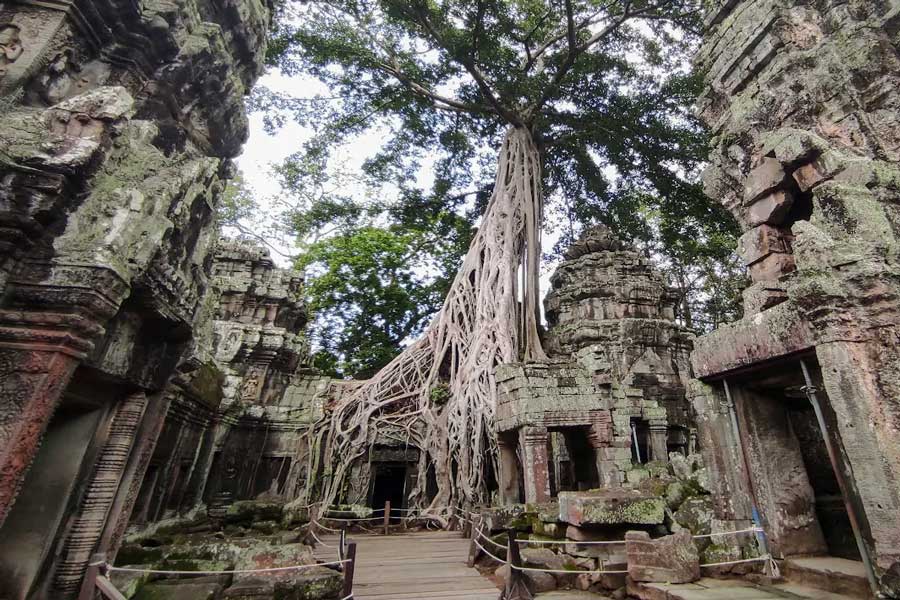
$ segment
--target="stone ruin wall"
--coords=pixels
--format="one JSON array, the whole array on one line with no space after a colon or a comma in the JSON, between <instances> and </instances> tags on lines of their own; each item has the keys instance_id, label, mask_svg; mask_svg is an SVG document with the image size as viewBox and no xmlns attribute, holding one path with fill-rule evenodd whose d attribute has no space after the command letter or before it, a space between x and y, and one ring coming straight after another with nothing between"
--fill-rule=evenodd
<instances>
[{"instance_id":1,"label":"stone ruin wall","mask_svg":"<svg viewBox=\"0 0 900 600\"><path fill-rule=\"evenodd\" d=\"M698 380L690 386L699 421L700 441L713 471L719 517L749 522L749 493L721 379L731 378L745 433L751 473L764 524L776 555L822 551L821 533L809 513L812 501L805 475L791 479L787 449L773 434L775 413L764 414L759 395L742 401L741 373L756 369L788 368L801 381L798 356L812 365L814 385L825 400L830 431L839 447L866 546L883 589L900 574L900 383L898 251L900 238L900 95L900 10L895 3L867 0L804 2L785 0L719 1L708 17L709 32L697 63L706 73L706 88L698 109L714 135L711 165L704 176L707 193L730 209L744 231L738 249L754 282L744 293L745 318L699 339L691 360Z\"/></svg>"},{"instance_id":2,"label":"stone ruin wall","mask_svg":"<svg viewBox=\"0 0 900 600\"><path fill-rule=\"evenodd\" d=\"M307 370L299 275L275 269L263 250L237 242L215 247L214 211L246 133L243 97L260 73L271 4L262 0L192 0L158 3L17 0L0 4L0 586L23 598L28 592L73 597L92 551L115 552L127 528L184 513L206 501L213 511L230 501L263 496L290 500L303 492L308 445L303 433L322 413L329 381ZM603 485L638 489L646 475L632 463L631 418L648 422L650 458L664 460L671 445L693 449L691 416L682 396L688 392L711 479L680 463L674 484L711 486L717 529L750 524L749 490L718 377L798 355L814 356L853 479L854 495L879 576L900 569L900 476L897 285L900 130L897 125L900 9L877 1L726 0L709 12L707 41L698 59L708 78L699 110L715 136L706 190L730 209L744 229L739 250L754 282L744 295L746 319L699 339L688 367L692 339L674 323L672 294L642 258L599 230L576 245L557 273L547 307L552 327L546 342L554 360L546 365L507 365L498 370L501 498L518 502L517 483L502 480L520 443L527 463L549 470L568 450L550 428L585 427ZM556 528L604 518L605 497L571 495L559 510L535 520L541 534L567 535ZM750 444L750 458L758 467L763 509L796 499L779 496L762 446ZM788 524L763 518L776 551L789 548ZM42 498L59 499L45 504L37 541L20 543L36 521L27 511ZM545 500L550 492L532 478L523 491L528 500ZM663 515L660 499L636 501ZM648 527L663 521L640 509ZM548 440L559 455L548 461Z\"/></svg>"},{"instance_id":3,"label":"stone ruin wall","mask_svg":"<svg viewBox=\"0 0 900 600\"><path fill-rule=\"evenodd\" d=\"M188 0L176 3L69 0L64 2L0 1L0 452L0 587L17 599L30 593L64 599L75 594L92 551L114 551L124 532L160 432L179 462L187 456L199 464L213 460L207 432L222 399L215 389L221 376L203 350L201 326L216 308L209 305L215 209L248 130L243 98L261 72L271 8L269 0ZM184 493L198 495L200 484L190 484ZM193 448L183 455L174 447ZM173 422L184 426L174 434Z\"/></svg>"},{"instance_id":4,"label":"stone ruin wall","mask_svg":"<svg viewBox=\"0 0 900 600\"><path fill-rule=\"evenodd\" d=\"M262 499L288 501L302 493L307 474L308 442L305 434L310 425L323 414L320 400L329 381L308 368L308 345L303 333L308 316L299 272L276 268L266 250L250 242L223 240L218 243L212 265L213 288L207 300L212 314L197 326L201 340L188 360L202 366L186 376L176 378L169 411L147 470L131 520L134 528L167 518L185 515L204 504L213 515L237 500Z\"/></svg>"}]
</instances>

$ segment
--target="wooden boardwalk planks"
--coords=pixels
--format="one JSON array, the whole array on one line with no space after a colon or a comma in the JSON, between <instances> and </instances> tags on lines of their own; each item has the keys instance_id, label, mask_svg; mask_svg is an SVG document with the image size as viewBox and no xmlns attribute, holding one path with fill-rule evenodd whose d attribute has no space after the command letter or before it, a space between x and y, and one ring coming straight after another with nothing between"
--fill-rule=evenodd
<instances>
[{"instance_id":1,"label":"wooden boardwalk planks","mask_svg":"<svg viewBox=\"0 0 900 600\"><path fill-rule=\"evenodd\" d=\"M354 600L414 600L421 599L450 600L454 599L481 600L497 600L500 592L491 581L466 566L469 542L457 532L439 531L382 536L372 535L351 536L357 543L357 561L354 582ZM334 549L320 546L316 553L322 560L333 560ZM337 545L337 536L322 538L328 544Z\"/></svg>"}]
</instances>

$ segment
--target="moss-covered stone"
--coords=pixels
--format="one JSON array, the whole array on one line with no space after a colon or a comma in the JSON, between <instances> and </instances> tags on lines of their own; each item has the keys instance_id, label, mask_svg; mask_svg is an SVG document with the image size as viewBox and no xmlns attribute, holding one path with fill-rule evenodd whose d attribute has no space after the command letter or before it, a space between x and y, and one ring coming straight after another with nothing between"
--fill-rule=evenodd
<instances>
[{"instance_id":1,"label":"moss-covered stone","mask_svg":"<svg viewBox=\"0 0 900 600\"><path fill-rule=\"evenodd\" d=\"M194 583L188 581L160 582L142 586L132 600L214 600L219 597L222 591L222 585L215 583Z\"/></svg>"},{"instance_id":2,"label":"moss-covered stone","mask_svg":"<svg viewBox=\"0 0 900 600\"><path fill-rule=\"evenodd\" d=\"M125 544L119 550L116 555L116 564L151 564L162 560L164 553L164 549L158 546L148 547L136 544Z\"/></svg>"},{"instance_id":3,"label":"moss-covered stone","mask_svg":"<svg viewBox=\"0 0 900 600\"><path fill-rule=\"evenodd\" d=\"M621 524L648 525L663 524L665 516L665 499L635 490L615 489L589 492L563 492L559 494L561 520L576 526L589 525L617 525Z\"/></svg>"},{"instance_id":4,"label":"moss-covered stone","mask_svg":"<svg viewBox=\"0 0 900 600\"><path fill-rule=\"evenodd\" d=\"M283 514L283 504L274 502L256 501L248 501L233 502L226 511L225 519L226 523L235 524L239 523L249 525L256 522L263 521L273 521L280 522Z\"/></svg>"},{"instance_id":5,"label":"moss-covered stone","mask_svg":"<svg viewBox=\"0 0 900 600\"><path fill-rule=\"evenodd\" d=\"M699 535L711 533L711 524L714 517L714 507L711 497L705 496L696 496L685 500L674 514L675 521L681 526L687 529L694 535Z\"/></svg>"}]
</instances>

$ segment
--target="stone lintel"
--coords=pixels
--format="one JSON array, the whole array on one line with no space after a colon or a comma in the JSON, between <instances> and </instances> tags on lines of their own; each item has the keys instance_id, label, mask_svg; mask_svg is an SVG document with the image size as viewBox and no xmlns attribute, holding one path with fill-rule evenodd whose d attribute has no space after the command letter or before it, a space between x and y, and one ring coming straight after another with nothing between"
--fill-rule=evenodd
<instances>
[{"instance_id":1,"label":"stone lintel","mask_svg":"<svg viewBox=\"0 0 900 600\"><path fill-rule=\"evenodd\" d=\"M788 301L745 319L724 326L696 340L691 360L695 375L698 379L709 379L764 362L811 350L815 344L812 328L798 313L796 306Z\"/></svg>"}]
</instances>

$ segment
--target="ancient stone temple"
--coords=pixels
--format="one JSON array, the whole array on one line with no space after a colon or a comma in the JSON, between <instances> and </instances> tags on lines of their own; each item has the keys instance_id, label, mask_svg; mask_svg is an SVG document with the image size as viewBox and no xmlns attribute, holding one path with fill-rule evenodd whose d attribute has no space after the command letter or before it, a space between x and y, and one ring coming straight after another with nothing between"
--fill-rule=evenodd
<instances>
[{"instance_id":1,"label":"ancient stone temple","mask_svg":"<svg viewBox=\"0 0 900 600\"><path fill-rule=\"evenodd\" d=\"M744 230L738 250L754 282L744 293L745 318L697 340L691 363L698 381L691 387L702 447L713 472L718 517L748 523L756 511L774 556L788 558L787 569L817 568L814 560L792 561L791 556L831 556L831 570L855 576L863 585L889 592L900 574L900 412L898 279L900 150L897 85L900 80L900 14L895 4L880 2L720 1L708 17L709 32L698 63L708 74L699 112L715 135L711 164L705 175L707 194L724 202Z\"/></svg>"},{"instance_id":2,"label":"ancient stone temple","mask_svg":"<svg viewBox=\"0 0 900 600\"><path fill-rule=\"evenodd\" d=\"M92 552L115 550L126 527L161 427L172 432L177 413L190 423L174 435L189 453L179 453L164 475L170 482L191 473L183 468L188 455L198 465L215 458L201 431L219 399L205 392L218 376L193 351L195 326L207 311L215 230L213 212L248 129L243 98L261 72L271 5L257 0L158 2L17 1L0 3L0 407L0 588L7 598L69 598L76 594ZM200 492L198 485L169 484L163 502L171 507ZM257 360L258 365L285 359L278 355Z\"/></svg>"},{"instance_id":3,"label":"ancient stone temple","mask_svg":"<svg viewBox=\"0 0 900 600\"><path fill-rule=\"evenodd\" d=\"M648 476L646 463L668 460L668 452L687 452L692 437L684 386L689 377L688 354L692 346L692 335L675 322L674 307L677 297L645 258L616 239L604 226L597 226L586 231L568 251L553 277L545 306L549 329L544 343L552 362L503 365L497 369L498 395L496 418L500 450L500 491L503 502L545 502L562 491L633 486Z\"/></svg>"}]
</instances>

